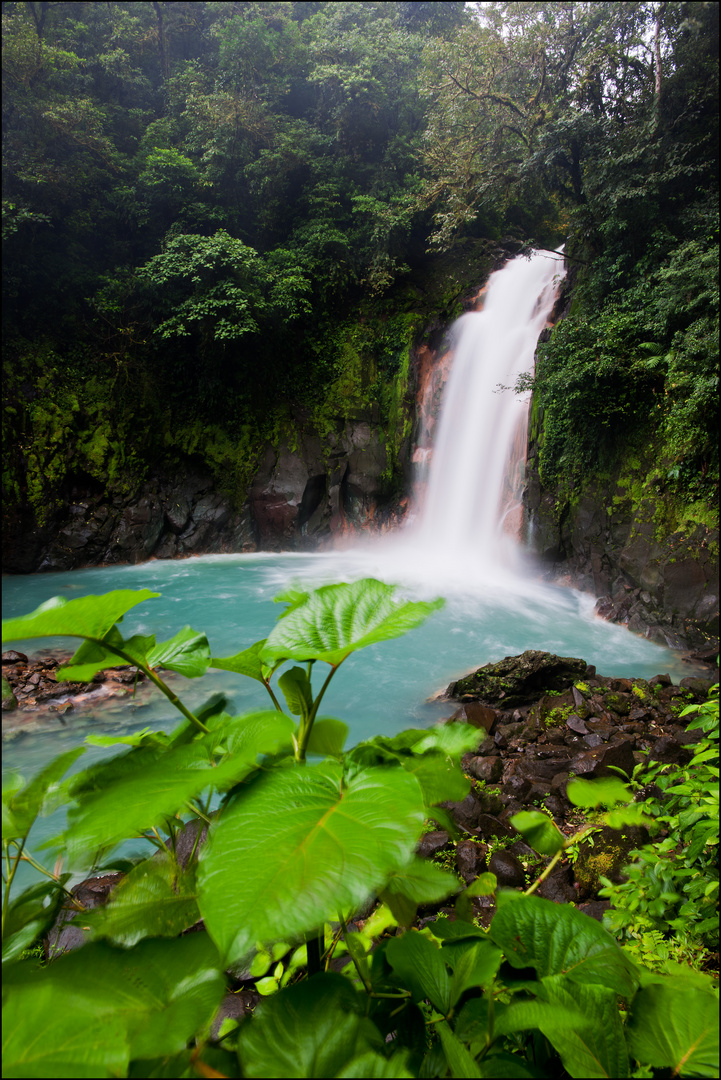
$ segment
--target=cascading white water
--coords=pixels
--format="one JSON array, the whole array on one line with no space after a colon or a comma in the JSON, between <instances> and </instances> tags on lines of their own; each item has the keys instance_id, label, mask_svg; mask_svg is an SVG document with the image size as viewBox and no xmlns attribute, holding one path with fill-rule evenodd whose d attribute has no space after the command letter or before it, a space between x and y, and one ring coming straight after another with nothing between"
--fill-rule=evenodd
<instances>
[{"instance_id":1,"label":"cascading white water","mask_svg":"<svg viewBox=\"0 0 721 1080\"><path fill-rule=\"evenodd\" d=\"M559 279L563 274L563 259L548 253L535 252L530 258L518 257L490 277L482 310L461 316L452 330L453 362L443 398L427 488L416 527L421 545L443 554L443 559L471 559L489 568L505 563L513 542L503 528L504 509L502 495L509 465L509 453L520 424L525 425L528 402L510 391L499 392L499 386L514 386L517 376L532 367L535 346L552 310Z\"/></svg>"}]
</instances>

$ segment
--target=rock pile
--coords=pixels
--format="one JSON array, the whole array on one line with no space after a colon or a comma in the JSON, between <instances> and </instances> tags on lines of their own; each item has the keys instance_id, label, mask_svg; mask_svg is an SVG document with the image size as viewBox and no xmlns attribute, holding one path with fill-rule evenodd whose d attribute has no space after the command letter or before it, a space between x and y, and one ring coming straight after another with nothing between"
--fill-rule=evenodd
<instances>
[{"instance_id":1,"label":"rock pile","mask_svg":"<svg viewBox=\"0 0 721 1080\"><path fill-rule=\"evenodd\" d=\"M127 667L113 668L98 672L91 682L57 681L56 672L69 658L69 654L53 652L32 661L23 653L11 650L2 654L3 699L2 710L4 714L13 713L13 717L4 717L3 730L31 725L35 728L43 726L42 721L50 717L60 718L69 711L98 703L101 699L127 697L146 676L136 669Z\"/></svg>"},{"instance_id":2,"label":"rock pile","mask_svg":"<svg viewBox=\"0 0 721 1080\"><path fill-rule=\"evenodd\" d=\"M540 869L538 859L510 825L510 819L522 809L544 808L567 836L578 829L578 811L566 800L566 784L571 774L588 779L613 774L618 768L630 775L641 761L683 764L693 755L687 747L703 737L700 728L686 733L687 720L678 719L685 706L705 700L713 680L688 677L677 687L665 673L648 680L604 677L582 660L530 651L481 668L448 687L446 696L460 705L447 720L468 722L479 729L479 746L462 760L466 773L477 781L463 802L445 804L464 837L454 844L445 830L436 830L421 839L420 853L452 864L467 883L485 869L495 873L501 886L518 887L529 885ZM618 880L630 850L649 840L643 829L625 829L623 835L606 828L594 837L594 847L579 856L574 866L561 864L541 886L538 894L554 901L589 900L596 895L599 874ZM604 905L593 900L588 913L599 914Z\"/></svg>"}]
</instances>

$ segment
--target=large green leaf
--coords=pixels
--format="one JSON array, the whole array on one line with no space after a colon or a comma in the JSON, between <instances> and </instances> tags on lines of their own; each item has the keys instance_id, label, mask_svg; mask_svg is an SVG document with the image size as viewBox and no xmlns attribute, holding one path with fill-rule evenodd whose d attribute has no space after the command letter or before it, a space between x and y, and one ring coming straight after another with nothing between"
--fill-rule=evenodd
<instances>
[{"instance_id":1,"label":"large green leaf","mask_svg":"<svg viewBox=\"0 0 721 1080\"><path fill-rule=\"evenodd\" d=\"M291 718L276 710L269 709L225 719L222 725L213 732L221 736L230 754L250 760L259 754L276 754L284 751L291 752L293 748L293 738L295 726Z\"/></svg>"},{"instance_id":2,"label":"large green leaf","mask_svg":"<svg viewBox=\"0 0 721 1080\"><path fill-rule=\"evenodd\" d=\"M510 824L520 833L524 836L525 840L539 853L552 856L563 848L565 839L556 826L552 819L539 811L521 811L513 816L510 820Z\"/></svg>"},{"instance_id":3,"label":"large green leaf","mask_svg":"<svg viewBox=\"0 0 721 1080\"><path fill-rule=\"evenodd\" d=\"M629 1076L628 1052L615 992L602 986L570 981L563 977L552 977L543 980L542 992L553 1009L552 1017L543 1017L537 1025L560 1055L565 1069L573 1078L620 1078ZM583 1019L574 1018L573 1013L580 1013Z\"/></svg>"},{"instance_id":4,"label":"large green leaf","mask_svg":"<svg viewBox=\"0 0 721 1080\"><path fill-rule=\"evenodd\" d=\"M213 657L210 663L210 667L245 675L260 682L265 682L267 669L261 662L260 655L266 643L264 638L248 648L230 657L219 658Z\"/></svg>"},{"instance_id":5,"label":"large green leaf","mask_svg":"<svg viewBox=\"0 0 721 1080\"><path fill-rule=\"evenodd\" d=\"M292 714L306 718L310 712L313 702L313 698L310 680L305 670L296 666L283 673L278 680L278 685L284 696L289 709Z\"/></svg>"},{"instance_id":6,"label":"large green leaf","mask_svg":"<svg viewBox=\"0 0 721 1080\"><path fill-rule=\"evenodd\" d=\"M210 648L206 635L193 630L190 626L184 626L173 638L158 644L147 654L146 663L151 668L160 667L177 672L189 678L201 677L206 671L211 661Z\"/></svg>"},{"instance_id":7,"label":"large green leaf","mask_svg":"<svg viewBox=\"0 0 721 1080\"><path fill-rule=\"evenodd\" d=\"M411 863L391 876L380 895L382 900L388 905L400 925L408 926L414 920L418 905L438 902L459 891L461 883L455 875L428 860L415 857Z\"/></svg>"},{"instance_id":8,"label":"large green leaf","mask_svg":"<svg viewBox=\"0 0 721 1080\"><path fill-rule=\"evenodd\" d=\"M317 765L269 772L235 798L212 829L199 864L200 911L226 962L244 956L256 943L301 934L356 908L395 871L409 862L422 827L423 803L417 783L401 769L364 769L345 777L341 765L329 760Z\"/></svg>"},{"instance_id":9,"label":"large green leaf","mask_svg":"<svg viewBox=\"0 0 721 1080\"><path fill-rule=\"evenodd\" d=\"M123 1077L128 1072L129 1048L125 1025L121 1017L99 1013L91 999L75 1000L70 1008L64 986L47 982L28 986L8 988L2 1011L3 1047L3 1078L78 1078Z\"/></svg>"},{"instance_id":10,"label":"large green leaf","mask_svg":"<svg viewBox=\"0 0 721 1080\"><path fill-rule=\"evenodd\" d=\"M67 831L41 846L48 847L61 846L71 865L85 866L97 850L110 849L121 840L138 835L187 809L187 803L207 788L222 790L239 781L253 768L257 755L257 743L226 757L214 767L208 751L199 741L165 751L156 749L132 751L118 762L117 773L113 775L113 763L109 763L99 774L106 777L106 784L96 787L91 772L88 791L81 791L83 777L78 777L78 786L74 791L79 803L69 811Z\"/></svg>"},{"instance_id":11,"label":"large green leaf","mask_svg":"<svg viewBox=\"0 0 721 1080\"><path fill-rule=\"evenodd\" d=\"M374 1024L360 1016L361 1005L350 981L336 974L323 974L287 989L263 1001L250 1022L243 1025L238 1038L238 1054L245 1077L333 1078L344 1074L340 1071L361 1055L382 1049L382 1038Z\"/></svg>"},{"instance_id":12,"label":"large green leaf","mask_svg":"<svg viewBox=\"0 0 721 1080\"><path fill-rule=\"evenodd\" d=\"M441 950L426 937L414 930L409 930L400 937L395 937L388 942L385 955L393 970L399 985L403 988L410 990L414 1001L429 1000L436 1009L444 1015L448 1014L451 1003L451 984Z\"/></svg>"},{"instance_id":13,"label":"large green leaf","mask_svg":"<svg viewBox=\"0 0 721 1080\"><path fill-rule=\"evenodd\" d=\"M42 813L48 801L53 799L54 792L61 778L76 760L85 752L82 746L59 755L47 765L25 786L17 786L3 791L3 840L26 836L37 816Z\"/></svg>"},{"instance_id":14,"label":"large green leaf","mask_svg":"<svg viewBox=\"0 0 721 1080\"><path fill-rule=\"evenodd\" d=\"M402 1050L387 1058L376 1052L369 1051L354 1058L336 1074L339 1080L350 1080L355 1077L361 1080L383 1080L393 1078L412 1078L415 1074L409 1070L407 1063L410 1051Z\"/></svg>"},{"instance_id":15,"label":"large green leaf","mask_svg":"<svg viewBox=\"0 0 721 1080\"><path fill-rule=\"evenodd\" d=\"M54 597L29 614L2 622L2 641L57 636L72 636L102 639L114 624L134 606L161 594L144 590L120 590L100 595L90 595L69 601L62 597Z\"/></svg>"},{"instance_id":16,"label":"large green leaf","mask_svg":"<svg viewBox=\"0 0 721 1080\"><path fill-rule=\"evenodd\" d=\"M115 949L104 943L92 943L79 950L66 954L44 968L27 971L16 964L5 981L6 1003L3 1012L5 1043L4 1075L14 1077L85 1077L125 1075L128 1058L153 1058L182 1051L193 1037L208 1026L223 994L226 983L218 967L218 955L207 935L198 933L170 941L146 940L131 950Z\"/></svg>"},{"instance_id":17,"label":"large green leaf","mask_svg":"<svg viewBox=\"0 0 721 1080\"><path fill-rule=\"evenodd\" d=\"M155 645L155 636L135 635L125 641L117 628L113 626L104 636L101 642L87 640L83 641L69 662L57 670L56 677L59 681L91 681L97 672L110 667L127 666L131 661L137 665L145 665L146 655ZM114 649L121 649L131 660L120 657Z\"/></svg>"},{"instance_id":18,"label":"large green leaf","mask_svg":"<svg viewBox=\"0 0 721 1080\"><path fill-rule=\"evenodd\" d=\"M311 593L280 620L267 639L261 658L267 665L282 659L291 659L300 661L321 660L336 666L352 652L374 643L397 637L422 624L431 613L443 605L443 600L428 602L396 601L396 587L386 585L374 579L364 579L356 582L325 586Z\"/></svg>"},{"instance_id":19,"label":"large green leaf","mask_svg":"<svg viewBox=\"0 0 721 1080\"><path fill-rule=\"evenodd\" d=\"M707 1077L718 1076L719 1064L719 1024L718 999L716 995L687 985L684 980L669 980L643 987L637 994L631 1005L626 1030L630 1053L640 1062L660 1069L670 1067L675 1075L686 1077Z\"/></svg>"},{"instance_id":20,"label":"large green leaf","mask_svg":"<svg viewBox=\"0 0 721 1080\"><path fill-rule=\"evenodd\" d=\"M630 802L633 796L627 785L623 783L619 777L605 777L590 781L575 777L567 783L567 798L575 805L586 808L594 808L601 805L610 806L620 802Z\"/></svg>"},{"instance_id":21,"label":"large green leaf","mask_svg":"<svg viewBox=\"0 0 721 1080\"><path fill-rule=\"evenodd\" d=\"M502 952L485 937L480 939L448 942L442 947L442 956L451 967L453 972L451 987L451 1004L455 1007L462 996L467 990L478 987L486 988L495 978L503 958Z\"/></svg>"},{"instance_id":22,"label":"large green leaf","mask_svg":"<svg viewBox=\"0 0 721 1080\"><path fill-rule=\"evenodd\" d=\"M436 1025L445 1057L452 1077L471 1078L479 1078L483 1075L477 1063L466 1048L454 1034L447 1022L443 1021Z\"/></svg>"},{"instance_id":23,"label":"large green leaf","mask_svg":"<svg viewBox=\"0 0 721 1080\"><path fill-rule=\"evenodd\" d=\"M328 717L315 719L307 748L307 753L320 755L341 756L349 731L348 726L342 721Z\"/></svg>"},{"instance_id":24,"label":"large green leaf","mask_svg":"<svg viewBox=\"0 0 721 1080\"><path fill-rule=\"evenodd\" d=\"M430 751L425 753L400 756L398 760L405 770L416 777L421 787L426 804L430 806L437 802L446 801L460 802L469 794L471 783L458 762L437 751Z\"/></svg>"},{"instance_id":25,"label":"large green leaf","mask_svg":"<svg viewBox=\"0 0 721 1080\"><path fill-rule=\"evenodd\" d=\"M491 924L490 935L493 941L502 948L509 962L516 968L533 966L540 977L562 974L579 983L586 982L605 986L630 999L638 986L638 979L634 965L626 958L614 939L597 921L567 905L561 905L533 896L500 893L498 897L499 908Z\"/></svg>"},{"instance_id":26,"label":"large green leaf","mask_svg":"<svg viewBox=\"0 0 721 1080\"><path fill-rule=\"evenodd\" d=\"M201 918L197 906L194 868L184 874L170 855L160 853L153 858L140 863L131 870L114 890L107 904L85 915L84 922L91 927L94 937L104 937L119 945L131 947L143 938L154 937L176 937Z\"/></svg>"},{"instance_id":27,"label":"large green leaf","mask_svg":"<svg viewBox=\"0 0 721 1080\"><path fill-rule=\"evenodd\" d=\"M54 922L57 914L66 897L60 886L66 882L67 874L59 881L50 881L46 879L32 886L10 903L6 914L2 947L2 964L17 958L25 948L34 943Z\"/></svg>"}]
</instances>

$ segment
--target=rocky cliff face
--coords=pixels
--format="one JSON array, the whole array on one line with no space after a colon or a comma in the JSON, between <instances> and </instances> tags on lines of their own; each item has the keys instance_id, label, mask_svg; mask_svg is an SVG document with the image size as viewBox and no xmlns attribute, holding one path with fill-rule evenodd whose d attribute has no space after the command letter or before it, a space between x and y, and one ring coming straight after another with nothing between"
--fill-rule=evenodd
<instances>
[{"instance_id":1,"label":"rocky cliff face","mask_svg":"<svg viewBox=\"0 0 721 1080\"><path fill-rule=\"evenodd\" d=\"M402 516L399 500L389 498L384 478L388 470L388 456L383 433L372 416L345 422L323 439L316 431L301 429L296 445L267 446L243 507L239 512L218 490L211 473L190 463L176 474L137 485L125 494L111 497L91 481L76 480L68 484L64 507L42 529L20 515L6 532L4 570L13 573L69 570L90 565L141 562L149 558L167 558L200 554L303 548L329 542L337 533L350 532ZM401 447L401 463L410 461L410 445Z\"/></svg>"},{"instance_id":2,"label":"rocky cliff face","mask_svg":"<svg viewBox=\"0 0 721 1080\"><path fill-rule=\"evenodd\" d=\"M629 629L658 643L679 650L694 650L699 659L713 661L717 655L719 627L718 528L682 517L674 519L663 491L644 481L642 467L632 476L621 464L612 476L590 480L576 499L542 486L537 465L543 418L536 416L529 426L527 484L524 500L525 530L534 551L546 566L548 576L597 596L597 612L606 619L628 625Z\"/></svg>"}]
</instances>

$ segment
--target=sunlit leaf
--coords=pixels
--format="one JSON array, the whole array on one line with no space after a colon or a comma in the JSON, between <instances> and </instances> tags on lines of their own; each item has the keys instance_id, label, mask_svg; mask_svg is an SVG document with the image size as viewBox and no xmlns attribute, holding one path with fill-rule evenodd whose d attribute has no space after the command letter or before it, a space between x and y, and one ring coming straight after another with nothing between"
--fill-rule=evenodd
<instances>
[{"instance_id":1,"label":"sunlit leaf","mask_svg":"<svg viewBox=\"0 0 721 1080\"><path fill-rule=\"evenodd\" d=\"M631 802L633 797L629 788L617 777L604 777L592 781L576 778L569 780L567 784L567 797L574 805L585 808L594 808L601 805L611 806L619 802Z\"/></svg>"},{"instance_id":2,"label":"sunlit leaf","mask_svg":"<svg viewBox=\"0 0 721 1080\"><path fill-rule=\"evenodd\" d=\"M100 595L90 595L68 601L63 597L58 596L46 602L30 614L2 622L2 641L55 636L72 636L102 639L109 630L130 608L161 594L144 590L119 590Z\"/></svg>"},{"instance_id":3,"label":"sunlit leaf","mask_svg":"<svg viewBox=\"0 0 721 1080\"><path fill-rule=\"evenodd\" d=\"M265 638L246 649L232 656L223 658L212 657L210 667L245 675L260 682L264 682L266 670L261 662L260 655L266 643Z\"/></svg>"},{"instance_id":4,"label":"sunlit leaf","mask_svg":"<svg viewBox=\"0 0 721 1080\"><path fill-rule=\"evenodd\" d=\"M553 856L564 847L565 839L556 826L552 819L539 811L521 811L510 818L510 823L517 831L523 835L528 844L541 854Z\"/></svg>"},{"instance_id":5,"label":"sunlit leaf","mask_svg":"<svg viewBox=\"0 0 721 1080\"><path fill-rule=\"evenodd\" d=\"M211 661L209 644L206 635L193 630L190 626L185 626L172 638L155 646L147 655L146 662L150 668L160 667L177 672L189 678L201 677L206 671Z\"/></svg>"},{"instance_id":6,"label":"sunlit leaf","mask_svg":"<svg viewBox=\"0 0 721 1080\"><path fill-rule=\"evenodd\" d=\"M209 840L201 857L199 871L200 909L207 926L226 960L239 959L257 943L300 934L337 918L337 912L352 912L394 872L409 862L422 827L422 799L417 783L401 769L366 769L344 778L342 766L328 759L319 765L269 772L236 797L210 831Z\"/></svg>"},{"instance_id":7,"label":"sunlit leaf","mask_svg":"<svg viewBox=\"0 0 721 1080\"><path fill-rule=\"evenodd\" d=\"M535 967L540 979L549 975L565 974L574 981L605 986L628 998L632 997L638 984L636 969L623 953L615 940L597 921L567 905L561 905L533 896L514 895L512 900L503 893L498 893L498 910L491 924L490 935L493 941L504 950L507 959L515 968Z\"/></svg>"},{"instance_id":8,"label":"sunlit leaf","mask_svg":"<svg viewBox=\"0 0 721 1080\"><path fill-rule=\"evenodd\" d=\"M443 601L423 602L397 601L395 588L373 579L364 579L349 584L329 585L315 591L284 615L270 634L261 655L263 662L270 664L280 659L291 659L300 661L321 660L336 666L352 652L374 643L397 637L422 624L432 612L442 606Z\"/></svg>"},{"instance_id":9,"label":"sunlit leaf","mask_svg":"<svg viewBox=\"0 0 721 1080\"><path fill-rule=\"evenodd\" d=\"M632 1002L626 1029L630 1053L637 1059L659 1069L671 1067L674 1075L693 1077L718 1076L719 1050L719 1024L718 999L716 995L678 982L672 977L663 982L642 987Z\"/></svg>"}]
</instances>

